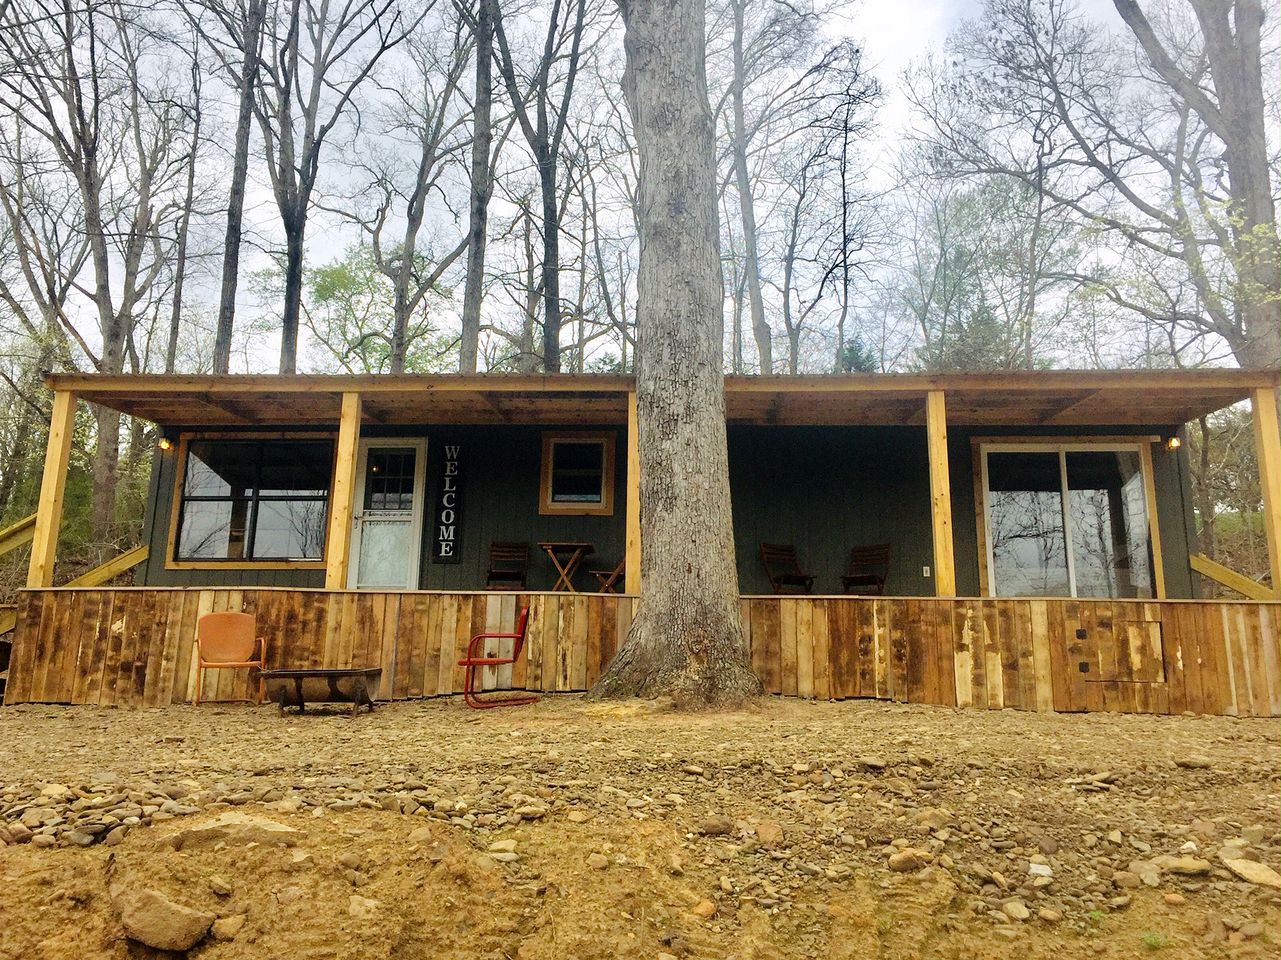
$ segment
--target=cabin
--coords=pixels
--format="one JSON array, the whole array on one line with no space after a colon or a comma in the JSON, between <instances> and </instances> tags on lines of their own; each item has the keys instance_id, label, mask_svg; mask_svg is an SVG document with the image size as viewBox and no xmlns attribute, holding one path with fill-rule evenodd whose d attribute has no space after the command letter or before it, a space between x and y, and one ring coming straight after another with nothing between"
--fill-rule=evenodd
<instances>
[{"instance_id":1,"label":"cabin","mask_svg":"<svg viewBox=\"0 0 1281 960\"><path fill-rule=\"evenodd\" d=\"M598 375L256 376L55 375L47 379L55 401L26 589L18 597L5 702L158 706L192 699L194 626L202 614L225 609L253 612L272 668L378 666L383 700L460 693L459 658L473 633L513 627L519 608L531 608L525 654L512 666L486 669L485 686L553 692L588 689L622 642L638 604L642 528L635 386L631 377ZM864 697L984 709L1280 715L1281 470L1274 371L1202 370L725 378L731 498L743 616L754 667L770 693L816 699ZM79 402L111 408L155 424L158 436L142 545L129 555L134 585L56 585L57 540L72 425ZM1271 569L1271 584L1256 582L1197 555L1183 424L1242 400L1252 403ZM248 696L247 670L210 673L205 698ZM1200 598L1203 575L1232 587L1242 600Z\"/></svg>"}]
</instances>

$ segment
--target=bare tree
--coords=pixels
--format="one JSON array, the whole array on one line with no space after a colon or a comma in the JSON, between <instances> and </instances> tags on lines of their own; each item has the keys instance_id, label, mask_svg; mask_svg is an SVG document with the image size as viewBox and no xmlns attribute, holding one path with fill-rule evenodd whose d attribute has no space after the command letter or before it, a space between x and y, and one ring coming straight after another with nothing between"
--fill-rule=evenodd
<instances>
[{"instance_id":1,"label":"bare tree","mask_svg":"<svg viewBox=\"0 0 1281 960\"><path fill-rule=\"evenodd\" d=\"M472 52L471 38L461 20L450 23L426 22L404 43L406 70L395 74L392 81L378 87L391 104L384 112L384 133L389 149L376 144L359 167L369 183L353 204L341 211L346 218L359 224L371 242L374 262L392 284L393 296L390 373L404 373L411 319L440 280L468 247L469 235L445 238L442 249L427 232L428 200L433 194L444 197L443 179L467 148L467 111L458 107L459 84ZM434 4L427 4L422 11L425 15ZM372 208L363 212L372 196Z\"/></svg>"},{"instance_id":2,"label":"bare tree","mask_svg":"<svg viewBox=\"0 0 1281 960\"><path fill-rule=\"evenodd\" d=\"M494 32L497 15L497 0L478 0L475 18L470 18L475 38L475 82L472 124L467 263L461 326L459 369L461 373L474 373L477 369L483 295L489 200L492 193L493 161L491 157L492 133Z\"/></svg>"},{"instance_id":3,"label":"bare tree","mask_svg":"<svg viewBox=\"0 0 1281 960\"><path fill-rule=\"evenodd\" d=\"M383 56L403 40L416 21L406 23L395 0L348 0L335 9L327 0L284 0L285 6L266 20L264 53L253 107L265 144L269 177L285 233L285 275L279 372L296 372L306 229L319 176L321 156L328 138L348 111L353 97Z\"/></svg>"},{"instance_id":4,"label":"bare tree","mask_svg":"<svg viewBox=\"0 0 1281 960\"><path fill-rule=\"evenodd\" d=\"M184 285L186 277L190 226L196 202L196 178L200 150L203 113L200 48L198 40L193 47L190 66L191 86L190 91L191 97L187 110L191 131L190 145L186 165L186 179L183 201L177 218L170 320L164 363L164 373L171 373L175 371L182 321Z\"/></svg>"},{"instance_id":5,"label":"bare tree","mask_svg":"<svg viewBox=\"0 0 1281 960\"><path fill-rule=\"evenodd\" d=\"M35 0L22 8L28 17L20 21L11 7L0 27L0 55L20 69L0 71L0 84L10 119L46 145L56 163L75 185L93 278L84 288L98 319L97 344L76 334L77 345L98 372L122 373L132 344L132 336L169 261L187 150L187 117L179 94L150 65L158 40L138 22L144 14L123 2L83 3L76 0ZM94 487L91 519L94 535L101 541L109 538L114 517L121 420L120 413L101 407L96 408L97 436L92 463Z\"/></svg>"},{"instance_id":6,"label":"bare tree","mask_svg":"<svg viewBox=\"0 0 1281 960\"><path fill-rule=\"evenodd\" d=\"M269 0L198 0L191 8L185 8L195 28L218 57L237 95L237 111L232 151L232 171L228 194L227 217L223 249L222 274L213 357L213 373L226 374L229 370L239 277L244 207L249 165L250 139L261 58L262 34ZM198 15L193 15L196 10L208 11L218 23L222 34L214 38Z\"/></svg>"},{"instance_id":7,"label":"bare tree","mask_svg":"<svg viewBox=\"0 0 1281 960\"><path fill-rule=\"evenodd\" d=\"M559 270L560 198L557 173L560 154L582 56L587 0L553 0L541 54L529 79L529 93L522 93L500 9L495 1L495 29L502 75L519 125L535 161L538 175L542 220L542 365L547 372L559 372L561 313Z\"/></svg>"},{"instance_id":8,"label":"bare tree","mask_svg":"<svg viewBox=\"0 0 1281 960\"><path fill-rule=\"evenodd\" d=\"M1259 5L1246 0L1217 3L1189 0L1197 23L1181 23L1178 5L1165 6L1158 26L1127 0L1116 2L1141 48L1082 20L1071 0L993 0L983 20L956 33L948 66L926 64L911 81L910 93L928 126L926 137L948 176L1004 176L1042 194L1061 216L1074 216L1117 250L1136 273L1074 276L1132 314L1192 337L1221 338L1241 365L1274 367L1281 363L1281 335L1278 331L1277 237L1263 122ZM1196 295L1180 295L1189 283Z\"/></svg>"},{"instance_id":9,"label":"bare tree","mask_svg":"<svg viewBox=\"0 0 1281 960\"><path fill-rule=\"evenodd\" d=\"M618 0L626 26L627 90L640 157L641 272L639 279L637 381L643 550L640 574L643 597L623 648L592 690L595 697L672 695L684 704L725 704L759 694L762 686L751 670L740 616L730 507L722 365L722 295L713 123L707 96L703 0Z\"/></svg>"},{"instance_id":10,"label":"bare tree","mask_svg":"<svg viewBox=\"0 0 1281 960\"><path fill-rule=\"evenodd\" d=\"M1261 0L1188 0L1200 29L1203 48L1195 53L1191 70L1178 62L1186 53L1171 49L1135 0L1114 0L1115 7L1132 31L1156 73L1222 143L1227 175L1227 225L1232 240L1226 245L1235 270L1234 304L1240 315L1240 344L1234 347L1243 365L1275 369L1281 364L1281 263L1278 256L1278 237L1262 78L1262 29L1266 18ZM1208 78L1201 73L1202 64L1208 68Z\"/></svg>"}]
</instances>

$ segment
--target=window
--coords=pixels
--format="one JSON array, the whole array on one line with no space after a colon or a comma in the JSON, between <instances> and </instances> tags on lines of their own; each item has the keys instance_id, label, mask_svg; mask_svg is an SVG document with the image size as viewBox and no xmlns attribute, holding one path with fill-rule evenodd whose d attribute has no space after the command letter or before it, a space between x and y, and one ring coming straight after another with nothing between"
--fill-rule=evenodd
<instances>
[{"instance_id":1,"label":"window","mask_svg":"<svg viewBox=\"0 0 1281 960\"><path fill-rule=\"evenodd\" d=\"M386 511L405 512L413 510L416 472L417 450L412 447L372 447L368 450L363 504L365 511Z\"/></svg>"},{"instance_id":2,"label":"window","mask_svg":"<svg viewBox=\"0 0 1281 960\"><path fill-rule=\"evenodd\" d=\"M177 562L274 561L319 561L323 559L329 491L333 465L333 443L328 440L255 439L251 440L193 439L186 442L180 478L181 485L172 557Z\"/></svg>"},{"instance_id":3,"label":"window","mask_svg":"<svg viewBox=\"0 0 1281 960\"><path fill-rule=\"evenodd\" d=\"M1139 446L1111 446L1095 444L995 444L983 446L984 507L991 595L1000 596L1152 598L1156 592L1145 461Z\"/></svg>"},{"instance_id":4,"label":"window","mask_svg":"<svg viewBox=\"0 0 1281 960\"><path fill-rule=\"evenodd\" d=\"M540 498L540 513L568 515L613 515L615 439L614 433L575 433L544 433L543 440Z\"/></svg>"}]
</instances>

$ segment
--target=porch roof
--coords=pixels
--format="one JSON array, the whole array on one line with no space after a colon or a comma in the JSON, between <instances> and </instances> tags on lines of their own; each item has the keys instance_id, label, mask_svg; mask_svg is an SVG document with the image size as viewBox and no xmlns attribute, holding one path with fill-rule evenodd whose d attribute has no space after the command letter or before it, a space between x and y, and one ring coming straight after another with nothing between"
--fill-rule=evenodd
<instances>
[{"instance_id":1,"label":"porch roof","mask_svg":"<svg viewBox=\"0 0 1281 960\"><path fill-rule=\"evenodd\" d=\"M970 374L875 374L725 377L727 420L732 423L796 425L925 425L925 395L939 389L946 393L947 423L962 426L1169 426L1181 424L1248 398L1252 389L1278 387L1278 371L1213 369L1188 371L1048 371ZM627 420L627 395L634 387L633 377L606 375L242 375L220 376L58 374L46 378L51 389L74 392L81 399L165 426L326 425L338 423L343 392L361 392L365 422L395 425L459 423L621 424Z\"/></svg>"}]
</instances>

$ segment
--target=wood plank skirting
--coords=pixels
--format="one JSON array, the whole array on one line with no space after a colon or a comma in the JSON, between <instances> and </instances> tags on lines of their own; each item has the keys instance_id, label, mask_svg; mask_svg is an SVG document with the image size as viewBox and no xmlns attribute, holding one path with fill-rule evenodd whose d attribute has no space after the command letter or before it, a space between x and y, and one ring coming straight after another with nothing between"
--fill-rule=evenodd
<instances>
[{"instance_id":1,"label":"wood plank skirting","mask_svg":"<svg viewBox=\"0 0 1281 960\"><path fill-rule=\"evenodd\" d=\"M1270 602L887 598L881 599L744 597L741 611L750 636L753 666L770 692L803 697L834 698L862 697L931 704L1067 712L1096 711L1172 714L1185 713L1272 717L1281 715L1281 604Z\"/></svg>"},{"instance_id":2,"label":"wood plank skirting","mask_svg":"<svg viewBox=\"0 0 1281 960\"><path fill-rule=\"evenodd\" d=\"M828 699L856 697L996 709L1281 716L1281 605L1275 602L803 597L745 597L741 605L755 669L770 693ZM527 656L512 667L489 669L483 685L553 692L584 690L593 683L625 637L637 600L630 596L600 595L167 588L61 589L21 592L6 701L145 706L187 702L194 685L192 645L197 617L206 612L239 608L256 614L272 668L382 666L380 700L461 693L462 673L456 664L472 634L512 628L520 604L532 605ZM210 671L204 695L216 700L250 695L248 671Z\"/></svg>"},{"instance_id":3,"label":"wood plank skirting","mask_svg":"<svg viewBox=\"0 0 1281 960\"><path fill-rule=\"evenodd\" d=\"M194 685L193 643L197 618L206 613L231 609L255 613L259 634L267 639L268 669L373 666L383 668L376 699L403 699L463 692L463 669L456 664L474 633L512 631L520 604L532 605L526 654L516 665L482 671L484 689L512 686L545 692L585 690L614 655L630 624L633 598L617 595L337 591L272 589L129 588L96 590L62 589L23 591L18 598L18 623L4 703L38 702L150 707L190 701ZM245 699L253 692L248 670L207 671L202 700Z\"/></svg>"}]
</instances>

